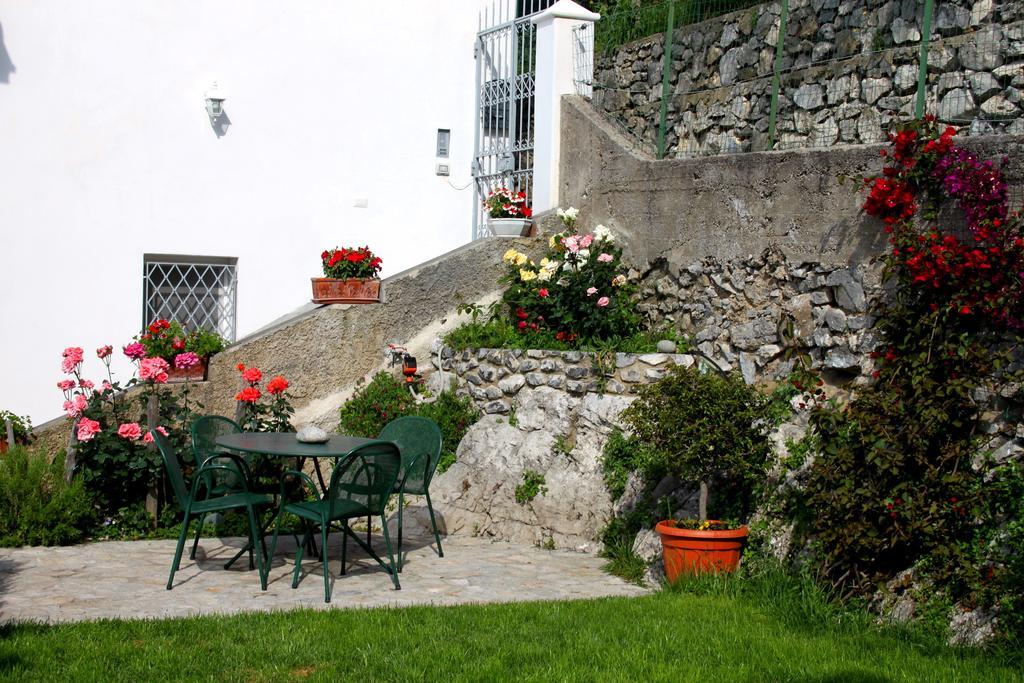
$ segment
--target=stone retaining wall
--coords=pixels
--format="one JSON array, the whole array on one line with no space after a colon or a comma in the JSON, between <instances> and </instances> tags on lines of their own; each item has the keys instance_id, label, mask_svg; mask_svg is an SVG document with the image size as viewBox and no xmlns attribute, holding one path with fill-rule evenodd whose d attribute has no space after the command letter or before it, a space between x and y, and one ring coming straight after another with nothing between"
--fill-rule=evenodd
<instances>
[{"instance_id":1,"label":"stone retaining wall","mask_svg":"<svg viewBox=\"0 0 1024 683\"><path fill-rule=\"evenodd\" d=\"M783 50L775 148L827 147L837 143L873 143L882 141L893 120L913 114L917 88L919 48L924 3L906 0L791 0ZM768 150L770 96L781 10L777 1L677 29L673 37L666 142L667 157ZM926 110L955 125L969 125L964 134L1024 133L1020 91L1024 84L1024 1L948 0L937 3L932 26L932 40L927 60ZM653 145L657 137L661 102L664 33L621 46L614 54L596 59L594 104L623 124L633 135Z\"/></svg>"},{"instance_id":2,"label":"stone retaining wall","mask_svg":"<svg viewBox=\"0 0 1024 683\"><path fill-rule=\"evenodd\" d=\"M633 394L640 386L656 381L664 376L666 368L673 364L689 367L696 361L692 355L656 353L641 354L617 353L604 356L590 352L541 350L477 349L454 352L446 348L442 353L442 369L453 372L461 381L466 391L480 406L486 414L507 414L513 405L514 397L525 387L531 388L544 386L578 396L586 393Z\"/></svg>"}]
</instances>

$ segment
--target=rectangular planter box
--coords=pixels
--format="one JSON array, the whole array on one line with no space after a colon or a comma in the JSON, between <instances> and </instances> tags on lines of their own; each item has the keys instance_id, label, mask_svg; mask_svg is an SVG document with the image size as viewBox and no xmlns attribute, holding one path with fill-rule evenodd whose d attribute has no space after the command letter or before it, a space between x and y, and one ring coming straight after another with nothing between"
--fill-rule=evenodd
<instances>
[{"instance_id":1,"label":"rectangular planter box","mask_svg":"<svg viewBox=\"0 0 1024 683\"><path fill-rule=\"evenodd\" d=\"M354 279L312 278L313 302L319 304L352 303L378 303L380 299L380 291L381 281L377 279Z\"/></svg>"},{"instance_id":2,"label":"rectangular planter box","mask_svg":"<svg viewBox=\"0 0 1024 683\"><path fill-rule=\"evenodd\" d=\"M178 369L173 366L173 359L171 367L168 370L168 383L176 383L188 381L204 381L207 379L208 359L200 359L199 364L187 369Z\"/></svg>"}]
</instances>

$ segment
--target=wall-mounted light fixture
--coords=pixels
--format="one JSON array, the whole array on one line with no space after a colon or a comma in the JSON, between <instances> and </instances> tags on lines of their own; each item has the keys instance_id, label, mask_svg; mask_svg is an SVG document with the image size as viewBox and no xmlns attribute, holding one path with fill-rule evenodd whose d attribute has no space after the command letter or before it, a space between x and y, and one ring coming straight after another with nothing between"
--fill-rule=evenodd
<instances>
[{"instance_id":1,"label":"wall-mounted light fixture","mask_svg":"<svg viewBox=\"0 0 1024 683\"><path fill-rule=\"evenodd\" d=\"M224 92L220 87L217 81L213 81L210 85L205 94L206 109L212 124L214 124L216 119L222 116L224 111L223 104L226 98Z\"/></svg>"}]
</instances>

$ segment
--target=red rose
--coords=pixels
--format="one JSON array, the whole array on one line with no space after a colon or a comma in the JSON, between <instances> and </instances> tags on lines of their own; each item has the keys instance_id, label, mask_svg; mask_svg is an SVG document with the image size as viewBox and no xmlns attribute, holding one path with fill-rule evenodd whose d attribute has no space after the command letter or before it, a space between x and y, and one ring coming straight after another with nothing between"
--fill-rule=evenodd
<instances>
[{"instance_id":1,"label":"red rose","mask_svg":"<svg viewBox=\"0 0 1024 683\"><path fill-rule=\"evenodd\" d=\"M289 386L289 382L282 376L274 376L268 383L266 388L268 392L275 395L283 393Z\"/></svg>"},{"instance_id":2,"label":"red rose","mask_svg":"<svg viewBox=\"0 0 1024 683\"><path fill-rule=\"evenodd\" d=\"M254 387L246 387L237 394L235 398L238 401L254 403L261 397L260 391Z\"/></svg>"},{"instance_id":3,"label":"red rose","mask_svg":"<svg viewBox=\"0 0 1024 683\"><path fill-rule=\"evenodd\" d=\"M549 294L548 290L545 288L541 288L538 292L538 296L541 298L546 298L550 295Z\"/></svg>"},{"instance_id":4,"label":"red rose","mask_svg":"<svg viewBox=\"0 0 1024 683\"><path fill-rule=\"evenodd\" d=\"M249 382L254 384L258 382L262 379L262 372L257 368L253 367L247 369L243 371L242 376L245 381Z\"/></svg>"}]
</instances>

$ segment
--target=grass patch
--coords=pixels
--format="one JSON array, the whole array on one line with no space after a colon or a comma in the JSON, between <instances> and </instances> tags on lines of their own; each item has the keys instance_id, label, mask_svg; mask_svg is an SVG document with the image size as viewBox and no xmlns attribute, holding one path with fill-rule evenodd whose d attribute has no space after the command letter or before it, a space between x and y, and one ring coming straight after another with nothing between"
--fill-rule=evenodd
<instances>
[{"instance_id":1,"label":"grass patch","mask_svg":"<svg viewBox=\"0 0 1024 683\"><path fill-rule=\"evenodd\" d=\"M982 653L952 650L934 642L925 643L820 613L813 595L808 607L781 620L770 600L767 586L752 596L733 583L660 593L644 597L568 602L361 610L301 611L149 621L107 621L58 626L19 625L0 628L0 675L6 680L247 680L496 680L623 681L646 680L700 681L1020 681L1019 672L1004 661ZM799 596L790 596L783 604L791 606Z\"/></svg>"}]
</instances>

